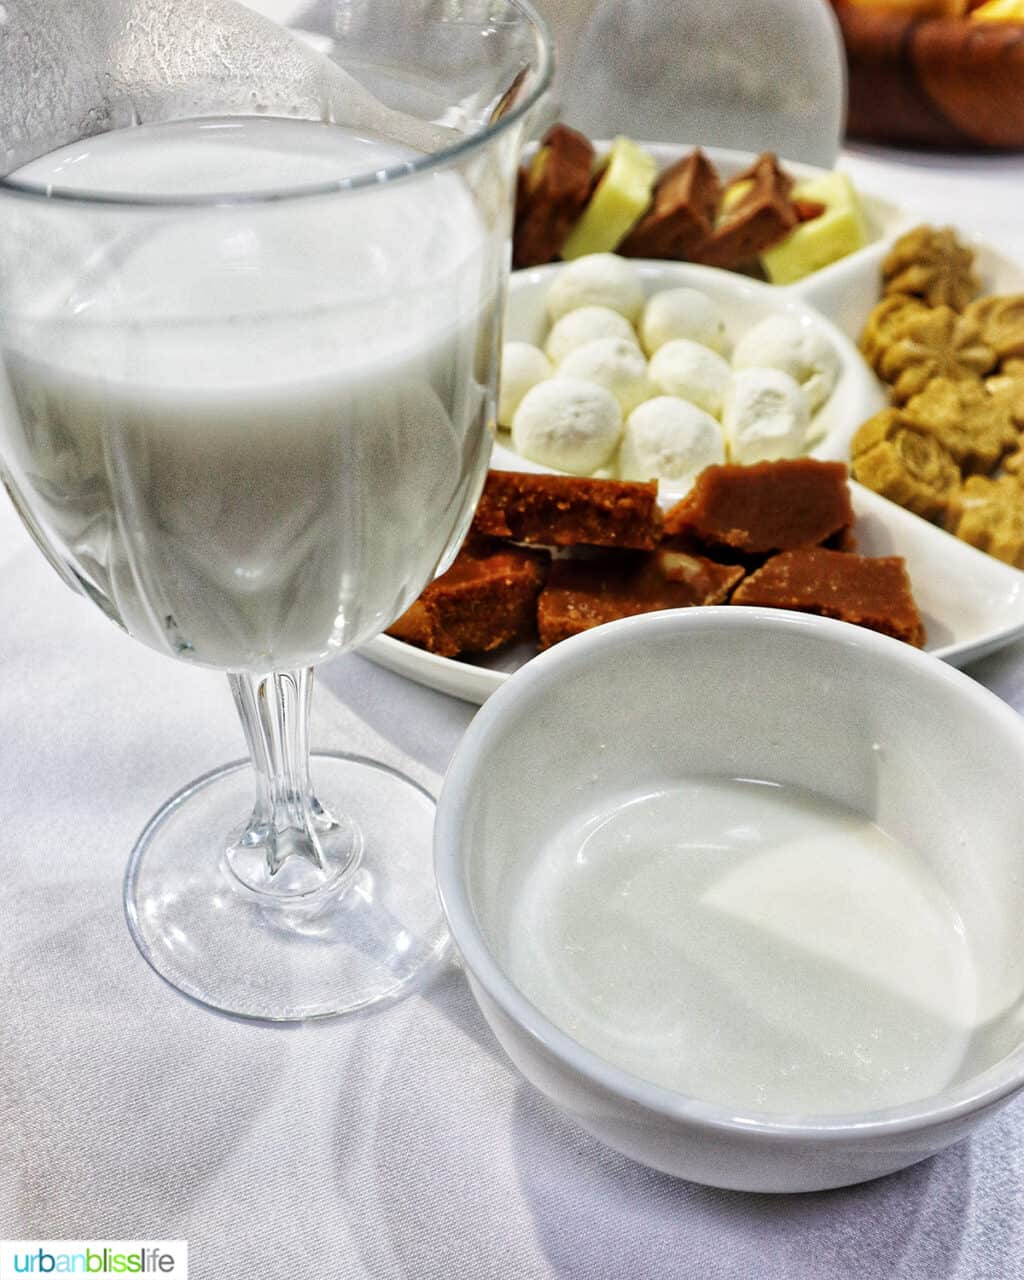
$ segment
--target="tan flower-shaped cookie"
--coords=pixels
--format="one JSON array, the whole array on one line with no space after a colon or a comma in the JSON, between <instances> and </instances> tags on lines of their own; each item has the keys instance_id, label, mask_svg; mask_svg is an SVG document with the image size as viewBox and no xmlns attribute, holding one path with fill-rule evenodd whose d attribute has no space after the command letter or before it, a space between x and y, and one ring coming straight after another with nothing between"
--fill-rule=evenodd
<instances>
[{"instance_id":1,"label":"tan flower-shaped cookie","mask_svg":"<svg viewBox=\"0 0 1024 1280\"><path fill-rule=\"evenodd\" d=\"M1019 483L1024 484L1024 439L1018 445L1015 451L1007 456L1003 461L1002 466L1004 471L1015 478Z\"/></svg>"},{"instance_id":2,"label":"tan flower-shaped cookie","mask_svg":"<svg viewBox=\"0 0 1024 1280\"><path fill-rule=\"evenodd\" d=\"M853 475L859 482L904 507L928 519L945 517L950 500L960 484L961 474L951 454L935 436L920 429L899 410L887 409L868 420L855 435L851 447Z\"/></svg>"},{"instance_id":3,"label":"tan flower-shaped cookie","mask_svg":"<svg viewBox=\"0 0 1024 1280\"><path fill-rule=\"evenodd\" d=\"M882 299L868 315L860 340L860 347L868 363L877 371L882 356L900 334L904 325L909 318L926 314L929 309L920 299L900 294L893 294Z\"/></svg>"},{"instance_id":4,"label":"tan flower-shaped cookie","mask_svg":"<svg viewBox=\"0 0 1024 1280\"><path fill-rule=\"evenodd\" d=\"M910 316L901 326L901 332L880 358L878 372L893 388L893 400L900 405L922 391L933 378L942 377L955 381L976 380L996 364L996 352L982 341L977 321L958 314L947 306L939 306L921 315Z\"/></svg>"},{"instance_id":5,"label":"tan flower-shaped cookie","mask_svg":"<svg viewBox=\"0 0 1024 1280\"><path fill-rule=\"evenodd\" d=\"M983 341L994 349L1002 360L1018 360L1024 356L1024 294L992 295L973 301L964 313L978 321Z\"/></svg>"},{"instance_id":6,"label":"tan flower-shaped cookie","mask_svg":"<svg viewBox=\"0 0 1024 1280\"><path fill-rule=\"evenodd\" d=\"M974 253L960 243L952 229L920 226L906 233L896 241L883 263L882 269L885 294L904 294L922 298L931 306L947 306L961 312L978 293L979 283L973 269Z\"/></svg>"},{"instance_id":7,"label":"tan flower-shaped cookie","mask_svg":"<svg viewBox=\"0 0 1024 1280\"><path fill-rule=\"evenodd\" d=\"M950 505L946 526L964 541L1018 568L1024 568L1024 489L1015 477L1006 475L994 478L974 476L967 480Z\"/></svg>"},{"instance_id":8,"label":"tan flower-shaped cookie","mask_svg":"<svg viewBox=\"0 0 1024 1280\"><path fill-rule=\"evenodd\" d=\"M1002 372L985 380L985 385L991 394L998 398L1003 399L1008 406L1011 418L1015 425L1024 432L1024 361L1018 361L1022 368L1012 376ZM1024 485L1024 434L1018 436L1015 450L1003 459L1002 470L1017 476ZM1005 362L1002 368L1012 366L1015 362Z\"/></svg>"},{"instance_id":9,"label":"tan flower-shaped cookie","mask_svg":"<svg viewBox=\"0 0 1024 1280\"><path fill-rule=\"evenodd\" d=\"M1007 408L1011 420L1018 429L1024 430L1024 369L1019 374L1012 376L1000 373L985 379L984 384L990 395Z\"/></svg>"},{"instance_id":10,"label":"tan flower-shaped cookie","mask_svg":"<svg viewBox=\"0 0 1024 1280\"><path fill-rule=\"evenodd\" d=\"M991 473L1007 453L1014 449L1019 439L1019 431L1014 419L1016 404L1012 391L991 391L979 381L953 381L947 378L936 378L904 405L904 415L943 444L965 474Z\"/></svg>"}]
</instances>

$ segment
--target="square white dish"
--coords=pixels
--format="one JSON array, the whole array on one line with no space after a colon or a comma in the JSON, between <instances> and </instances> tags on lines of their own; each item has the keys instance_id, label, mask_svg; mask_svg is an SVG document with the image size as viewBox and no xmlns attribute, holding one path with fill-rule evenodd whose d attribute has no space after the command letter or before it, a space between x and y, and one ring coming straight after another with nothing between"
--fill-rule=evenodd
<instances>
[{"instance_id":1,"label":"square white dish","mask_svg":"<svg viewBox=\"0 0 1024 1280\"><path fill-rule=\"evenodd\" d=\"M814 456L847 460L849 441L859 425L886 402L885 392L854 349L867 314L880 296L880 265L894 238L923 219L895 203L860 192L871 242L862 250L788 287L771 286L738 274L681 263L637 263L651 292L658 277L713 290L719 303L733 308L734 325L741 306L749 304L755 312L747 325L776 310L823 317L843 356L843 375L828 407L825 437ZM927 651L955 666L963 666L1024 636L1024 573L985 554L854 482L852 488L859 551L871 555L902 555L906 560L913 590L928 629ZM382 634L361 651L373 661L429 687L480 704L534 653L525 644L470 662L441 658ZM542 290L529 284L550 267L514 273L505 337L537 341L543 324ZM959 237L975 250L984 293L1024 291L1024 264L958 226ZM741 152L703 148L726 179L745 169L755 157ZM545 471L497 444L492 463L502 469ZM692 149L691 145L654 144L647 147L662 169ZM785 161L785 168L799 178L821 176L821 169ZM663 490L663 503L677 496ZM599 153L608 145L596 142Z\"/></svg>"}]
</instances>

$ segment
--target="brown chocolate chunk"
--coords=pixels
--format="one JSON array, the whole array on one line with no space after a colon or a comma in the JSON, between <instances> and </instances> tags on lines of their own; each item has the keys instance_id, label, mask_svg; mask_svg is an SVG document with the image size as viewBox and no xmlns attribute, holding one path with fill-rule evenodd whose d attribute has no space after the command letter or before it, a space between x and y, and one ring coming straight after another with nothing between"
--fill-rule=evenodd
<instances>
[{"instance_id":1,"label":"brown chocolate chunk","mask_svg":"<svg viewBox=\"0 0 1024 1280\"><path fill-rule=\"evenodd\" d=\"M729 269L737 269L752 264L761 253L781 241L798 225L799 219L790 197L794 182L782 169L774 153L765 153L746 171L733 180L726 189L724 199L726 207L713 233L695 256L694 260L709 265ZM748 187L730 207L729 190L741 189L741 183Z\"/></svg>"},{"instance_id":2,"label":"brown chocolate chunk","mask_svg":"<svg viewBox=\"0 0 1024 1280\"><path fill-rule=\"evenodd\" d=\"M661 175L655 187L651 206L618 247L617 252L625 256L658 259L691 260L711 235L722 192L722 184L714 167L701 150L697 149L673 165Z\"/></svg>"},{"instance_id":3,"label":"brown chocolate chunk","mask_svg":"<svg viewBox=\"0 0 1024 1280\"><path fill-rule=\"evenodd\" d=\"M866 557L851 553L817 548L785 552L772 558L742 582L732 596L731 604L789 609L837 619L869 628L919 647L925 643L925 628L913 597L905 563L901 557Z\"/></svg>"},{"instance_id":4,"label":"brown chocolate chunk","mask_svg":"<svg viewBox=\"0 0 1024 1280\"><path fill-rule=\"evenodd\" d=\"M655 548L661 535L662 517L657 501L657 485L517 472L490 471L474 518L472 531L481 535L508 538L514 541L551 546L589 545L647 550Z\"/></svg>"},{"instance_id":5,"label":"brown chocolate chunk","mask_svg":"<svg viewBox=\"0 0 1024 1280\"><path fill-rule=\"evenodd\" d=\"M713 552L725 548L744 555L761 555L817 545L849 528L855 522L847 481L845 464L802 458L746 465L711 466L702 472L690 493L665 515L665 533L672 536L682 535Z\"/></svg>"},{"instance_id":6,"label":"brown chocolate chunk","mask_svg":"<svg viewBox=\"0 0 1024 1280\"><path fill-rule=\"evenodd\" d=\"M827 207L824 202L804 199L795 199L792 203L795 214L800 222L812 221L824 214Z\"/></svg>"},{"instance_id":7,"label":"brown chocolate chunk","mask_svg":"<svg viewBox=\"0 0 1024 1280\"><path fill-rule=\"evenodd\" d=\"M585 136L561 124L556 124L548 132L532 165L520 174L513 240L513 266L517 269L549 263L558 257L569 234L588 201L592 186L593 147Z\"/></svg>"},{"instance_id":8,"label":"brown chocolate chunk","mask_svg":"<svg viewBox=\"0 0 1024 1280\"><path fill-rule=\"evenodd\" d=\"M416 602L387 631L392 637L450 658L464 652L487 652L515 640L529 638L534 634L536 601L544 581L548 563L547 553L520 548L485 539L470 539L447 572L429 584Z\"/></svg>"},{"instance_id":9,"label":"brown chocolate chunk","mask_svg":"<svg viewBox=\"0 0 1024 1280\"><path fill-rule=\"evenodd\" d=\"M547 584L539 597L537 611L540 648L546 648L580 632L617 619L661 610L721 603L744 574L742 567L717 564L705 557L664 549L648 554L628 554L596 560L555 560Z\"/></svg>"}]
</instances>

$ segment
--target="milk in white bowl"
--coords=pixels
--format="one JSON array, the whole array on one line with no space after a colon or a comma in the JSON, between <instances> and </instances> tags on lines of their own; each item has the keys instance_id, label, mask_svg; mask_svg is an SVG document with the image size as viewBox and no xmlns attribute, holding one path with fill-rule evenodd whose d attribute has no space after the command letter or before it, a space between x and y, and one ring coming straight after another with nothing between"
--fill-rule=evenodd
<instances>
[{"instance_id":1,"label":"milk in white bowl","mask_svg":"<svg viewBox=\"0 0 1024 1280\"><path fill-rule=\"evenodd\" d=\"M963 920L925 858L885 833L869 818L798 788L752 779L697 778L608 798L554 831L509 901L508 973L539 1010L602 1058L654 1083L722 1106L778 1114L829 1114L892 1107L938 1092L955 1079L966 1058L978 1016L976 974Z\"/></svg>"},{"instance_id":2,"label":"milk in white bowl","mask_svg":"<svg viewBox=\"0 0 1024 1280\"><path fill-rule=\"evenodd\" d=\"M0 302L9 395L2 416L0 455L49 542L94 598L136 637L166 652L210 665L260 670L305 664L377 633L411 602L462 527L486 466L491 342L499 258L470 189L449 170L349 192L182 208L155 203L149 208L6 198L0 209L12 243L35 255L41 286ZM26 165L10 180L45 192L66 190L164 197L288 191L408 164L415 156L389 143L314 122L248 117L138 127L88 138ZM25 260L11 264L9 248L2 271L16 283Z\"/></svg>"}]
</instances>

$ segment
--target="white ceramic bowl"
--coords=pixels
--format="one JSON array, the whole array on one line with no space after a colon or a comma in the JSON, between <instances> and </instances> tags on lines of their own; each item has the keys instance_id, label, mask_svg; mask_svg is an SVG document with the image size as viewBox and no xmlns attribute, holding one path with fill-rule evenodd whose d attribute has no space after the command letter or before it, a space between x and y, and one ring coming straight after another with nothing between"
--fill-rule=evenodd
<instances>
[{"instance_id":1,"label":"white ceramic bowl","mask_svg":"<svg viewBox=\"0 0 1024 1280\"><path fill-rule=\"evenodd\" d=\"M489 700L466 734L446 777L435 828L436 867L442 902L476 999L501 1044L526 1078L594 1135L646 1165L706 1184L753 1191L808 1191L858 1182L902 1168L960 1140L1024 1086L1024 786L1024 721L996 697L956 671L902 643L844 624L778 611L722 607L651 614L611 624L560 644L523 668ZM959 1076L938 1095L873 1113L776 1117L717 1106L641 1080L586 1049L538 1011L508 977L504 957L509 893L554 828L611 792L706 773L796 784L869 815L889 834L922 853L963 919L978 977L978 1021Z\"/></svg>"},{"instance_id":2,"label":"white ceramic bowl","mask_svg":"<svg viewBox=\"0 0 1024 1280\"><path fill-rule=\"evenodd\" d=\"M852 342L826 317L794 291L780 289L739 274L697 264L635 260L647 296L675 287L686 286L703 291L719 305L733 345L757 323L775 314L795 317L802 325L817 328L833 346L839 356L840 373L834 390L814 421L821 435L811 453L816 458L847 460L852 437L864 421L886 405L884 392ZM549 327L546 309L547 292L564 265L558 263L512 273L504 334L507 341L518 340L543 346ZM492 454L492 466L499 469L548 472L552 469L526 460L511 448L508 433L500 432ZM680 496L685 491L662 481L661 492L668 500Z\"/></svg>"}]
</instances>

